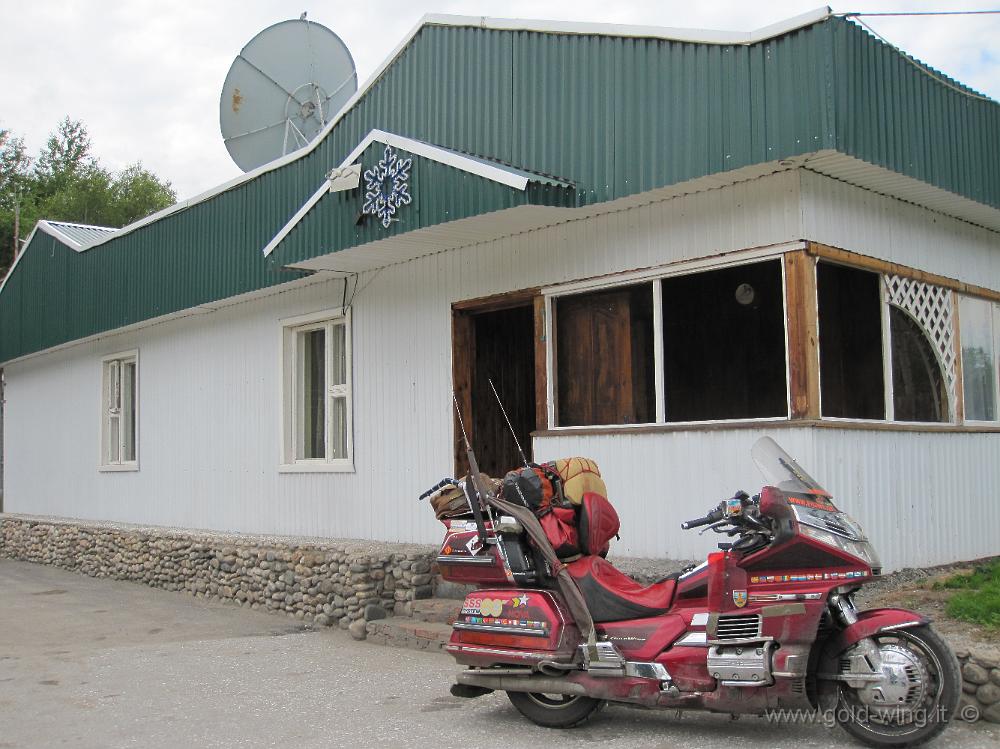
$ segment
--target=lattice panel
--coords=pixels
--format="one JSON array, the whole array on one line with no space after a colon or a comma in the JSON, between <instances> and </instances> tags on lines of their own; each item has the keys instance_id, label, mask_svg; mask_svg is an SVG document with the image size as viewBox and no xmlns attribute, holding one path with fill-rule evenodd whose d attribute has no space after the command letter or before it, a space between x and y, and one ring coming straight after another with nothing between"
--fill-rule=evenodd
<instances>
[{"instance_id":1,"label":"lattice panel","mask_svg":"<svg viewBox=\"0 0 1000 749\"><path fill-rule=\"evenodd\" d=\"M889 302L908 312L920 325L939 356L947 386L949 402L949 412L953 418L956 411L957 385L957 366L954 342L954 319L953 296L950 290L901 276L887 275L885 280Z\"/></svg>"}]
</instances>

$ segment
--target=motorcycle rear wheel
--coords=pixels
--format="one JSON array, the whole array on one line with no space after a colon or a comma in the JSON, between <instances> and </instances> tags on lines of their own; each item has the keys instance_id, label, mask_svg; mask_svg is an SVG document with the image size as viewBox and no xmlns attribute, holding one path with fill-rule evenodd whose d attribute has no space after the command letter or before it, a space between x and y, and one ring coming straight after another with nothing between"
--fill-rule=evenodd
<instances>
[{"instance_id":1,"label":"motorcycle rear wheel","mask_svg":"<svg viewBox=\"0 0 1000 749\"><path fill-rule=\"evenodd\" d=\"M507 695L514 707L524 716L537 725L550 728L571 728L586 722L603 704L601 700L585 696L532 693L507 691Z\"/></svg>"},{"instance_id":2,"label":"motorcycle rear wheel","mask_svg":"<svg viewBox=\"0 0 1000 749\"><path fill-rule=\"evenodd\" d=\"M850 735L872 747L911 747L923 744L943 731L956 709L961 695L961 676L958 662L948 646L928 625L876 635L874 639L884 653L888 649L902 658L912 658L915 670L926 675L929 689L921 690L922 696L918 704L907 704L891 709L865 703L860 690L844 685L840 686L836 718L838 724Z\"/></svg>"}]
</instances>

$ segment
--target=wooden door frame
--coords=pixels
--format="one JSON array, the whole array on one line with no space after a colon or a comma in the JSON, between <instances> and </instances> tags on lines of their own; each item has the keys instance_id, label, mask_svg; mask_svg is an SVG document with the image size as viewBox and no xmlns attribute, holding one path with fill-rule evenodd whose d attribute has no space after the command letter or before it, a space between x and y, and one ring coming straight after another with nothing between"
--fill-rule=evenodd
<instances>
[{"instance_id":1,"label":"wooden door frame","mask_svg":"<svg viewBox=\"0 0 1000 749\"><path fill-rule=\"evenodd\" d=\"M546 407L547 379L545 340L545 304L539 288L535 287L452 303L452 357L453 361L452 384L458 410L453 417L453 442L455 477L465 475L468 471L466 452L459 415L464 423L470 442L474 440L472 414L472 385L475 371L476 349L474 315L527 306L533 307L534 329L534 358L536 413L536 430L547 429L547 411Z\"/></svg>"}]
</instances>

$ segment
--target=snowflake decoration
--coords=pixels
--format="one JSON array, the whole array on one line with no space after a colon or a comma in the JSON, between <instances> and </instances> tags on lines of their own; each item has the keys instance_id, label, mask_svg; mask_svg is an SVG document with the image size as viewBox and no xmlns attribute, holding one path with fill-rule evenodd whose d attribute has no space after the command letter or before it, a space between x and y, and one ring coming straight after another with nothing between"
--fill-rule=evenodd
<instances>
[{"instance_id":1,"label":"snowflake decoration","mask_svg":"<svg viewBox=\"0 0 1000 749\"><path fill-rule=\"evenodd\" d=\"M386 146L383 157L374 167L364 171L365 187L365 201L361 212L378 217L384 228L388 228L394 219L399 208L412 202L408 182L413 158L400 159L390 146Z\"/></svg>"}]
</instances>

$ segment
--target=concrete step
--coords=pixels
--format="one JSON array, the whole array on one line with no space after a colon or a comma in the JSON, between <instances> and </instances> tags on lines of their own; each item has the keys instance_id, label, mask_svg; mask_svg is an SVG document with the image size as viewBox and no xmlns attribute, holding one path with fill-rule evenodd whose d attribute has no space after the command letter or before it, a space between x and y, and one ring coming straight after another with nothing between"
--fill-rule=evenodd
<instances>
[{"instance_id":1,"label":"concrete step","mask_svg":"<svg viewBox=\"0 0 1000 749\"><path fill-rule=\"evenodd\" d=\"M418 650L441 651L450 639L452 630L447 623L417 621L407 617L392 617L385 619L368 622L366 626L367 640L375 643Z\"/></svg>"},{"instance_id":2,"label":"concrete step","mask_svg":"<svg viewBox=\"0 0 1000 749\"><path fill-rule=\"evenodd\" d=\"M417 621L452 624L458 617L463 604L462 600L442 598L432 598L413 601L410 606L411 618Z\"/></svg>"}]
</instances>

